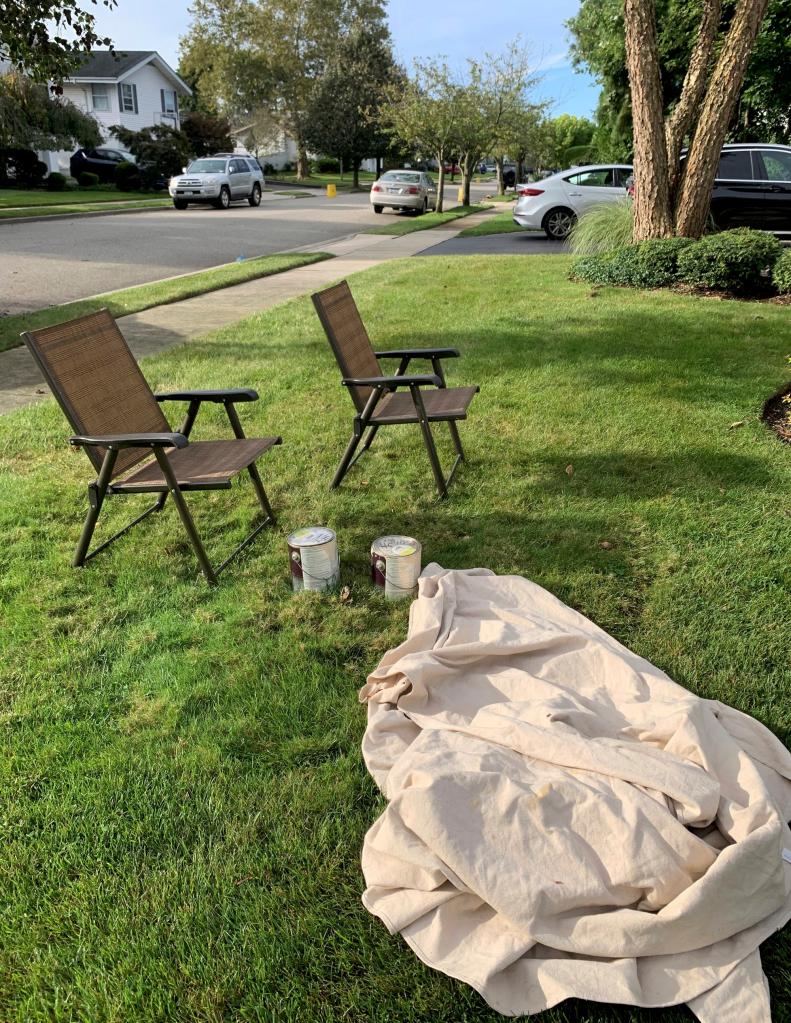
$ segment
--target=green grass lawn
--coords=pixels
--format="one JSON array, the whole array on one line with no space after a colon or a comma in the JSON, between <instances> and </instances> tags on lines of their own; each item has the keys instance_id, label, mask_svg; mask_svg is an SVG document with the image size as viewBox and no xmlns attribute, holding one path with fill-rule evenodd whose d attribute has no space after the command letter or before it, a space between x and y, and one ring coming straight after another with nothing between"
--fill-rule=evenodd
<instances>
[{"instance_id":1,"label":"green grass lawn","mask_svg":"<svg viewBox=\"0 0 791 1023\"><path fill-rule=\"evenodd\" d=\"M195 273L125 289L32 312L0 317L0 352L24 344L19 333L86 314L106 306L117 317L170 303L258 278L282 272L332 257L326 253L298 253L294 254L275 254L227 264Z\"/></svg>"},{"instance_id":2,"label":"green grass lawn","mask_svg":"<svg viewBox=\"0 0 791 1023\"><path fill-rule=\"evenodd\" d=\"M405 213L400 213L394 221L369 230L365 233L397 236L404 235L417 231L425 230L439 226L487 209L487 205L472 205L468 206L456 206L451 209L440 213L432 212L416 216Z\"/></svg>"},{"instance_id":3,"label":"green grass lawn","mask_svg":"<svg viewBox=\"0 0 791 1023\"><path fill-rule=\"evenodd\" d=\"M346 172L342 179L339 174L313 174L306 178L299 180L295 172L276 172L266 176L267 184L286 183L298 183L304 186L321 187L326 187L327 184L334 183L338 190L350 190L353 186L353 178L351 172ZM359 181L361 186L365 186L376 180L376 175L370 172L359 171Z\"/></svg>"},{"instance_id":4,"label":"green grass lawn","mask_svg":"<svg viewBox=\"0 0 791 1023\"><path fill-rule=\"evenodd\" d=\"M788 514L791 454L757 419L763 400L787 379L791 332L788 307L583 286L566 280L567 257L433 257L390 263L350 279L375 346L455 345L464 356L448 363L449 383L482 385L461 432L468 452L447 502L438 504L418 428L385 429L336 493L326 488L350 431L352 408L308 297L296 300L143 362L153 388L249 385L260 389L261 402L239 408L249 434L283 434L285 444L264 458L262 472L279 519L211 589L202 582L173 508L139 526L82 571L69 568L92 471L83 453L67 448L68 425L52 400L0 418L0 704L3 855L0 859L0 1018L6 1023L160 1023L494 1023L500 1019L470 988L431 971L362 908L359 854L364 834L385 805L364 769L359 748L366 717L355 693L384 651L404 636L409 608L385 603L368 585L368 548L381 533L404 532L422 540L425 561L528 575L702 696L725 701L759 717L788 743L791 733ZM291 594L285 537L293 528L315 522L337 529L349 595ZM232 490L187 498L215 560L244 535L256 512L249 480ZM684 1023L687 1010L648 1011L569 1002L541 1016L542 1023ZM778 1022L791 1019L788 934L774 936L762 949ZM105 537L146 502L112 498L100 522ZM209 407L199 417L195 438L229 436L219 410ZM437 431L446 465L451 453L446 430Z\"/></svg>"},{"instance_id":5,"label":"green grass lawn","mask_svg":"<svg viewBox=\"0 0 791 1023\"><path fill-rule=\"evenodd\" d=\"M21 220L36 217L70 214L84 215L91 212L126 211L141 209L163 208L172 206L171 200L158 198L118 203L102 202L94 204L85 203L41 206L16 209L0 209L0 220Z\"/></svg>"},{"instance_id":6,"label":"green grass lawn","mask_svg":"<svg viewBox=\"0 0 791 1023\"><path fill-rule=\"evenodd\" d=\"M104 188L68 190L58 192L41 189L18 189L14 188L0 189L0 210L12 207L36 207L67 204L74 205L86 203L119 202L123 200L139 202L155 202L165 194L149 195L138 192L127 192L109 187Z\"/></svg>"},{"instance_id":7,"label":"green grass lawn","mask_svg":"<svg viewBox=\"0 0 791 1023\"><path fill-rule=\"evenodd\" d=\"M525 231L525 229L513 223L512 210L497 214L488 218L482 223L463 229L460 233L460 237L471 237Z\"/></svg>"}]
</instances>

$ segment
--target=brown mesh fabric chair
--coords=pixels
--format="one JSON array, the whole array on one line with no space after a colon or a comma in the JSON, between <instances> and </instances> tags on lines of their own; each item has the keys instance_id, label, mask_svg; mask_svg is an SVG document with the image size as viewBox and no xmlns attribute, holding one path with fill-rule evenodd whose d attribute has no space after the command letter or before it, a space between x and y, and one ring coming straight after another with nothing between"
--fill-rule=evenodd
<instances>
[{"instance_id":1,"label":"brown mesh fabric chair","mask_svg":"<svg viewBox=\"0 0 791 1023\"><path fill-rule=\"evenodd\" d=\"M456 421L467 418L467 410L474 396L479 390L478 386L447 388L441 362L443 358L459 357L458 349L451 348L390 350L375 353L347 283L344 281L311 297L342 373L342 382L348 388L356 409L352 436L332 481L331 488L338 486L348 470L370 446L380 426L401 424L420 424L440 498L447 498L447 490L464 455ZM447 421L457 455L448 478L443 475L431 430L431 423ZM426 375L407 374L409 363L416 358L431 361L433 373ZM383 375L379 358L400 359L396 374ZM355 453L362 440L364 444L355 458Z\"/></svg>"},{"instance_id":2,"label":"brown mesh fabric chair","mask_svg":"<svg viewBox=\"0 0 791 1023\"><path fill-rule=\"evenodd\" d=\"M154 395L111 314L107 309L22 335L75 433L68 443L83 448L99 476L88 486L89 509L72 563L78 568L151 513L161 511L170 493L206 578L213 585L219 573L267 525L275 520L255 462L271 447L282 442L280 437L246 438L234 403L258 400L258 394L252 389L214 390L188 390ZM185 491L228 489L234 476L247 469L266 517L218 568L212 568L183 496ZM158 493L157 501L123 529L89 553L89 547L105 496L144 493ZM189 437L202 402L222 403L236 439L190 443ZM178 432L173 432L158 403L167 400L188 402L186 416Z\"/></svg>"}]
</instances>

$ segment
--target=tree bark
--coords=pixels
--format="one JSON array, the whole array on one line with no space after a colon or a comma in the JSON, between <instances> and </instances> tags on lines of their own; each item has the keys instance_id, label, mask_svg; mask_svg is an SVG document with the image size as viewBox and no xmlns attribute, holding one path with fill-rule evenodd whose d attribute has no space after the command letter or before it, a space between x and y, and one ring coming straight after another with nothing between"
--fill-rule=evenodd
<instances>
[{"instance_id":1,"label":"tree bark","mask_svg":"<svg viewBox=\"0 0 791 1023\"><path fill-rule=\"evenodd\" d=\"M677 235L698 238L703 233L708 215L711 193L716 176L721 150L738 98L751 52L768 4L768 0L740 0L736 10L714 71L698 118L676 204L675 228Z\"/></svg>"},{"instance_id":2,"label":"tree bark","mask_svg":"<svg viewBox=\"0 0 791 1023\"><path fill-rule=\"evenodd\" d=\"M504 157L495 157L496 172L498 192L498 195L503 195L505 191L504 176Z\"/></svg>"},{"instance_id":3,"label":"tree bark","mask_svg":"<svg viewBox=\"0 0 791 1023\"><path fill-rule=\"evenodd\" d=\"M309 176L309 163L305 143L300 139L296 139L297 149L297 165L296 172L298 180L303 180Z\"/></svg>"},{"instance_id":4,"label":"tree bark","mask_svg":"<svg viewBox=\"0 0 791 1023\"><path fill-rule=\"evenodd\" d=\"M656 30L655 6L653 0L625 0L624 14L627 67L631 89L634 132L634 170L635 188L634 211L634 241L640 241L648 238L672 236L673 222L671 216L661 77Z\"/></svg>"},{"instance_id":5,"label":"tree bark","mask_svg":"<svg viewBox=\"0 0 791 1023\"><path fill-rule=\"evenodd\" d=\"M696 42L685 77L680 98L666 126L666 145L670 195L675 196L680 177L680 154L685 138L693 127L696 114L704 97L721 16L721 0L704 0L704 8Z\"/></svg>"},{"instance_id":6,"label":"tree bark","mask_svg":"<svg viewBox=\"0 0 791 1023\"><path fill-rule=\"evenodd\" d=\"M438 164L437 201L436 212L442 212L444 203L444 184L445 180L444 163L444 153L441 151L435 154Z\"/></svg>"},{"instance_id":7,"label":"tree bark","mask_svg":"<svg viewBox=\"0 0 791 1023\"><path fill-rule=\"evenodd\" d=\"M471 153L464 156L461 163L460 168L462 175L462 195L463 193L462 205L466 206L470 206L470 196L471 182L477 160L477 154Z\"/></svg>"},{"instance_id":8,"label":"tree bark","mask_svg":"<svg viewBox=\"0 0 791 1023\"><path fill-rule=\"evenodd\" d=\"M352 163L353 169L353 189L356 190L359 188L359 176L360 162L358 158L354 158Z\"/></svg>"}]
</instances>

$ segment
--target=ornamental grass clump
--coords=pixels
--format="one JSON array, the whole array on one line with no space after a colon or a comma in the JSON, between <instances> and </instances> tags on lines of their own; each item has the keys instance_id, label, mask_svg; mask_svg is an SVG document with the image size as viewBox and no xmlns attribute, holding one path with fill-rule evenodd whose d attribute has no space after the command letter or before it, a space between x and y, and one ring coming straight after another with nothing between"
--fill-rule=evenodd
<instances>
[{"instance_id":1,"label":"ornamental grass clump","mask_svg":"<svg viewBox=\"0 0 791 1023\"><path fill-rule=\"evenodd\" d=\"M730 292L739 295L761 295L770 291L772 282L771 273L782 252L780 242L772 235L746 228L738 228L705 237L682 251L678 258L678 277L680 281L697 288Z\"/></svg>"},{"instance_id":2,"label":"ornamental grass clump","mask_svg":"<svg viewBox=\"0 0 791 1023\"><path fill-rule=\"evenodd\" d=\"M785 249L775 264L772 273L773 282L778 292L783 295L791 295L791 249Z\"/></svg>"},{"instance_id":3,"label":"ornamental grass clump","mask_svg":"<svg viewBox=\"0 0 791 1023\"><path fill-rule=\"evenodd\" d=\"M570 248L573 253L581 256L606 254L630 245L633 237L633 204L631 199L625 198L612 203L596 205L581 215L573 227L569 237Z\"/></svg>"}]
</instances>

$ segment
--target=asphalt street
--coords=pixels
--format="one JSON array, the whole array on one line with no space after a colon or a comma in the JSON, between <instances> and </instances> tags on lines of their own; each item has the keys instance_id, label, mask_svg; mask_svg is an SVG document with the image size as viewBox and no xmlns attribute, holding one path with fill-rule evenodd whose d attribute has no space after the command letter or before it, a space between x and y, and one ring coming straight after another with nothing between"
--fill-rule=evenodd
<instances>
[{"instance_id":1,"label":"asphalt street","mask_svg":"<svg viewBox=\"0 0 791 1023\"><path fill-rule=\"evenodd\" d=\"M440 243L417 254L421 256L474 255L494 254L503 255L554 254L568 252L567 243L550 240L543 232L526 231L475 237L457 237Z\"/></svg>"},{"instance_id":2,"label":"asphalt street","mask_svg":"<svg viewBox=\"0 0 791 1023\"><path fill-rule=\"evenodd\" d=\"M377 217L370 208L368 192L328 199L323 193L308 193L309 198L289 198L267 193L259 208L237 203L226 211L194 206L183 212L170 208L136 214L0 224L0 315L19 313L198 270L243 258L320 245L388 222L390 217L401 216L388 210ZM455 205L457 184L446 189L446 209ZM473 199L481 198L492 186L474 186Z\"/></svg>"}]
</instances>

